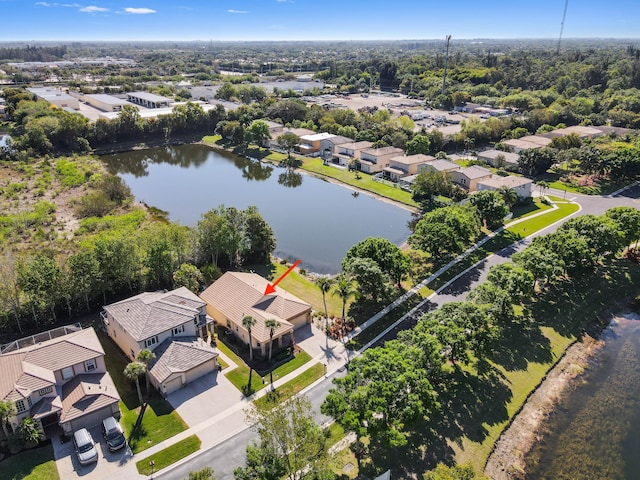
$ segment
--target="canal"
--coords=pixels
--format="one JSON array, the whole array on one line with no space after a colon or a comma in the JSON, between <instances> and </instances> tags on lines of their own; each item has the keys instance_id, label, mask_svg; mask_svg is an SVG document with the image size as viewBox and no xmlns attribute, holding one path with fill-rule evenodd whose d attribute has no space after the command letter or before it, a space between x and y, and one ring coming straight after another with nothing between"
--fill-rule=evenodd
<instances>
[{"instance_id":1,"label":"canal","mask_svg":"<svg viewBox=\"0 0 640 480\"><path fill-rule=\"evenodd\" d=\"M618 316L602 335L604 344L584 376L578 380L575 390L569 393L556 409L544 426L542 439L529 455L527 462L527 479L571 480L580 479L640 479L640 368L640 315Z\"/></svg>"},{"instance_id":2,"label":"canal","mask_svg":"<svg viewBox=\"0 0 640 480\"><path fill-rule=\"evenodd\" d=\"M131 189L137 200L168 212L170 220L189 226L195 226L205 212L222 205L242 209L254 204L273 230L277 241L275 255L292 261L300 258L302 267L317 273L337 273L346 251L354 244L368 237L377 236L385 238L397 245L404 243L410 234L408 225L412 212L398 206L309 175L301 175L273 166L215 150L203 145L183 145L120 153L101 157L111 172L120 175Z\"/></svg>"}]
</instances>

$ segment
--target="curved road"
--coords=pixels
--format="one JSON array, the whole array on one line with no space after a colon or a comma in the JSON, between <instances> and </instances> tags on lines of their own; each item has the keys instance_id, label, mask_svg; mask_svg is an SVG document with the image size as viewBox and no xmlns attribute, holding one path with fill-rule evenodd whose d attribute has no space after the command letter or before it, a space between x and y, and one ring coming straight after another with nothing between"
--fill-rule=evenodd
<instances>
[{"instance_id":1,"label":"curved road","mask_svg":"<svg viewBox=\"0 0 640 480\"><path fill-rule=\"evenodd\" d=\"M618 206L631 206L640 209L640 185L636 185L613 197L598 197L576 194L550 189L547 193L578 203L581 207L580 211L528 237L520 243L508 247L488 257L466 271L457 279L437 293L421 303L418 310L425 312L449 302L464 300L469 292L478 284L484 281L490 267L508 261L512 254L526 247L533 237L554 232L567 218L588 214L600 215L610 208ZM245 447L258 437L251 428L247 428L234 436L207 450L203 451L187 462L175 466L157 474L154 478L165 480L178 480L187 479L189 471L196 471L210 465L214 469L216 480L233 480L233 469L244 464L245 458ZM318 422L323 423L330 419L319 413L320 406L332 384L333 377L345 375L345 371L342 369L334 374L326 377L306 393L314 408ZM406 319L379 342L395 337L398 331L410 328L415 324L415 320Z\"/></svg>"}]
</instances>

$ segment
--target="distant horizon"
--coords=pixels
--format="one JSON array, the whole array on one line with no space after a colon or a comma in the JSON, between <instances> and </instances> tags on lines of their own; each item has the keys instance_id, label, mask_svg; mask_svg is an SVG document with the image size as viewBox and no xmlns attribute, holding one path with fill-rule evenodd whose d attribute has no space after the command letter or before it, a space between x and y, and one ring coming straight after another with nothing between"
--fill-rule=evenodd
<instances>
[{"instance_id":1,"label":"distant horizon","mask_svg":"<svg viewBox=\"0 0 640 480\"><path fill-rule=\"evenodd\" d=\"M401 41L405 40L424 41L440 39L450 35L459 40L558 40L566 0L539 0L535 3L500 0L481 2L474 0L452 0L448 2L437 2L433 0L399 0L391 4L384 0L324 0L321 4L307 0L182 0L178 5L172 0L91 0L87 3L23 0L0 0L4 20L0 34L0 42L206 42ZM612 0L606 4L595 0L569 1L563 33L565 39L608 39L631 40L640 39L640 31L636 22L640 15L640 3L636 0Z\"/></svg>"}]
</instances>

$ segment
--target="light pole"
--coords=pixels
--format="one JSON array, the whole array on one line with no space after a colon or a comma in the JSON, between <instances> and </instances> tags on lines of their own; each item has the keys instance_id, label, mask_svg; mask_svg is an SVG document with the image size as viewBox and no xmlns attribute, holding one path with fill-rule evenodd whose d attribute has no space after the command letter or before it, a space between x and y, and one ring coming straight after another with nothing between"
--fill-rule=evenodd
<instances>
[{"instance_id":1,"label":"light pole","mask_svg":"<svg viewBox=\"0 0 640 480\"><path fill-rule=\"evenodd\" d=\"M155 467L155 463L154 460L150 460L149 463L149 464L151 468L151 474L150 478L152 479L153 477Z\"/></svg>"}]
</instances>

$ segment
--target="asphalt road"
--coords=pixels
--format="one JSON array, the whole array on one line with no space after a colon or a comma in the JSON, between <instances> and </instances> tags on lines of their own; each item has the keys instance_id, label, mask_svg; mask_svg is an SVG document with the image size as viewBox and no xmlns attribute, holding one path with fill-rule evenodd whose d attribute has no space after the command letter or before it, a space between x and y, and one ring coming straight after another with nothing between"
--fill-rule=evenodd
<instances>
[{"instance_id":1,"label":"asphalt road","mask_svg":"<svg viewBox=\"0 0 640 480\"><path fill-rule=\"evenodd\" d=\"M233 469L245 463L245 446L257 438L256 434L249 428L208 450L203 451L191 461L164 472L160 472L154 478L165 480L178 480L187 479L189 471L196 471L210 465L214 469L216 480L233 480ZM423 313L449 302L464 300L469 292L478 284L484 281L490 267L508 261L512 254L526 247L534 236L549 234L557 229L562 221L529 237L517 246L510 246L487 258L469 270L441 291L422 303L419 308ZM614 197L597 197L575 194L551 189L546 193L578 202L582 208L575 216L589 214L600 215L610 208L617 206L631 206L640 209L640 185L631 188ZM344 370L325 379L306 394L312 403L319 424L326 422L328 418L319 413L319 408L327 393L335 376L341 376L345 374ZM416 321L414 317L401 323L380 342L396 337L398 331L413 327Z\"/></svg>"}]
</instances>

